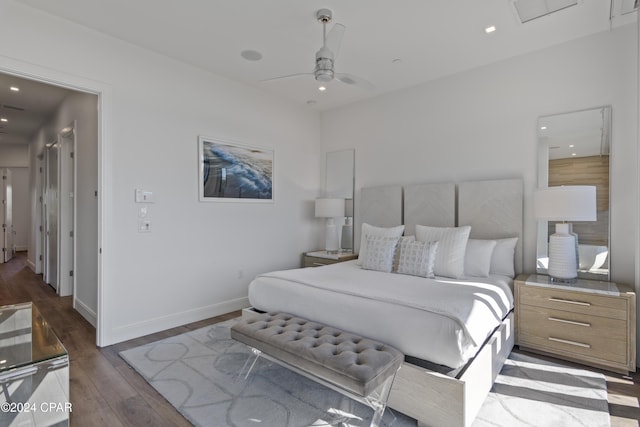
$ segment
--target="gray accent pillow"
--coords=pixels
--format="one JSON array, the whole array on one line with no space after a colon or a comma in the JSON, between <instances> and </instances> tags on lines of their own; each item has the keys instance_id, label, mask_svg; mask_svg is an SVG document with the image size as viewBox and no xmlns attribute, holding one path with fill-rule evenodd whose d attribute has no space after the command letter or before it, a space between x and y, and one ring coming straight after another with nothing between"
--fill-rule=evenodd
<instances>
[{"instance_id":1,"label":"gray accent pillow","mask_svg":"<svg viewBox=\"0 0 640 427\"><path fill-rule=\"evenodd\" d=\"M438 241L426 242L404 240L400 245L400 253L397 271L398 273L429 278L434 278L434 267L438 245Z\"/></svg>"},{"instance_id":2,"label":"gray accent pillow","mask_svg":"<svg viewBox=\"0 0 640 427\"><path fill-rule=\"evenodd\" d=\"M386 272L391 272L392 270L395 250L399 237L370 236L370 235L366 237L367 250L362 263L362 268L365 269Z\"/></svg>"}]
</instances>

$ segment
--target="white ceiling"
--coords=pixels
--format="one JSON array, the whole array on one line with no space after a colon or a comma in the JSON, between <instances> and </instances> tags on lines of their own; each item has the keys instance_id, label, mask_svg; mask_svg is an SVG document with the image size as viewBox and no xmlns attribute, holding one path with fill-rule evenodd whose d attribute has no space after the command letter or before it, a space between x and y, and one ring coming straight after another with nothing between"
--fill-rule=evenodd
<instances>
[{"instance_id":1,"label":"white ceiling","mask_svg":"<svg viewBox=\"0 0 640 427\"><path fill-rule=\"evenodd\" d=\"M634 0L579 0L577 5L523 24L518 19L512 0L399 0L393 1L371 0L196 0L182 1L134 0L15 0L20 3L34 7L112 36L291 100L307 108L322 111L425 82L633 22L637 12L622 14L621 7L628 7ZM371 90L332 81L325 92L318 92L318 83L310 76L265 82L260 80L297 73L311 73L315 64L315 53L322 44L322 27L315 19L316 10L327 7L333 11L333 23L345 24L346 30L335 64L335 72L353 74L372 83L375 88ZM240 54L244 50L254 50L263 54L260 61L246 61ZM484 29L491 25L497 27L494 33L486 34Z\"/></svg>"}]
</instances>

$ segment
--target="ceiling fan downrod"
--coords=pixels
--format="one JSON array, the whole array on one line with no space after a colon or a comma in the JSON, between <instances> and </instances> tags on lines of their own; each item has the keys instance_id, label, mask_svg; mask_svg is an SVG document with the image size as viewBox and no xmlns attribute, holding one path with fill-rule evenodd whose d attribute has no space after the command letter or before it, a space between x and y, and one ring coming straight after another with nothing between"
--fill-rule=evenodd
<instances>
[{"instance_id":1,"label":"ceiling fan downrod","mask_svg":"<svg viewBox=\"0 0 640 427\"><path fill-rule=\"evenodd\" d=\"M316 80L322 82L328 82L334 79L334 72L333 68L334 58L333 54L326 46L326 24L332 20L332 12L328 9L321 9L317 11L316 16L317 20L323 25L323 43L321 48L316 53L316 66L314 70L314 75Z\"/></svg>"}]
</instances>

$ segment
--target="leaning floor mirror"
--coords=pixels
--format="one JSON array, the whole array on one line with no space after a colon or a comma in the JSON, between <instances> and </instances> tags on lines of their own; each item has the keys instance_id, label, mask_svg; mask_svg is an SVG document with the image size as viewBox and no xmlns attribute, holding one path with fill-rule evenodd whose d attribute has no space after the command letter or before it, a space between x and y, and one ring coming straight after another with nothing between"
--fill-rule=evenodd
<instances>
[{"instance_id":1,"label":"leaning floor mirror","mask_svg":"<svg viewBox=\"0 0 640 427\"><path fill-rule=\"evenodd\" d=\"M339 226L340 234L340 246L341 252L353 252L353 227L354 205L353 200L354 196L355 166L355 151L351 149L329 152L326 155L325 182L325 197L345 199L345 207L344 222Z\"/></svg>"},{"instance_id":2,"label":"leaning floor mirror","mask_svg":"<svg viewBox=\"0 0 640 427\"><path fill-rule=\"evenodd\" d=\"M604 106L595 108L554 115L541 116L538 121L538 188L574 185L588 185L596 187L597 220L589 222L576 222L572 224L573 231L578 237L578 277L599 280L608 280L610 276L610 197L609 184L611 129L611 106ZM549 235L554 233L555 221L538 221L536 272L547 275Z\"/></svg>"}]
</instances>

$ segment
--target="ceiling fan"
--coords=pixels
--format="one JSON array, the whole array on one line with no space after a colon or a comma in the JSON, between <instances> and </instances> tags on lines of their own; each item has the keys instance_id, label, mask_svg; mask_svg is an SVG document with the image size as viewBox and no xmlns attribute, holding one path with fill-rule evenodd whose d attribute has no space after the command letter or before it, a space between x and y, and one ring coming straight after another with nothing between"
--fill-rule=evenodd
<instances>
[{"instance_id":1,"label":"ceiling fan","mask_svg":"<svg viewBox=\"0 0 640 427\"><path fill-rule=\"evenodd\" d=\"M327 35L326 26L332 19L332 11L328 9L319 9L316 14L316 19L322 24L323 30L323 46L315 53L315 67L312 73L299 73L262 80L263 82L307 76L314 76L315 80L321 83L325 83L336 80L348 85L354 85L369 90L373 90L374 86L365 79L346 73L336 73L334 69L334 64L346 27L336 22L330 31Z\"/></svg>"}]
</instances>

